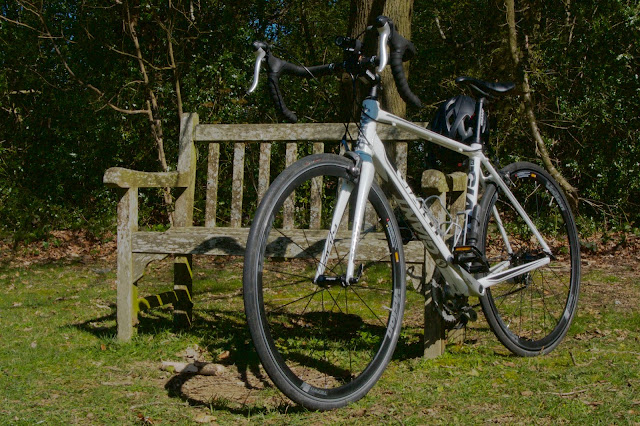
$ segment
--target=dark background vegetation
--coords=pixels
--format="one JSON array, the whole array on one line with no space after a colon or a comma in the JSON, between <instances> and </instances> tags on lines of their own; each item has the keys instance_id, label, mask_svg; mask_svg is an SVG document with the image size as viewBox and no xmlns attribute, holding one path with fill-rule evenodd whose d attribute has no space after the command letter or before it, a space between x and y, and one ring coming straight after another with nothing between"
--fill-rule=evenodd
<instances>
[{"instance_id":1,"label":"dark background vegetation","mask_svg":"<svg viewBox=\"0 0 640 426\"><path fill-rule=\"evenodd\" d=\"M101 183L106 168L120 166L155 172L164 168L158 156L158 141L162 141L169 170L176 165L179 111L198 112L202 123L250 123L279 121L264 86L253 96L243 96L251 78L253 55L250 42L264 38L283 48L282 57L313 63L341 59L332 39L347 32L350 2L334 0L253 0L238 2L215 1L104 0L92 2L77 0L52 0L44 2L0 0L0 224L3 234L15 240L41 238L56 229L87 229L96 234L115 229L115 194ZM640 223L640 77L640 6L636 0L527 0L516 2L517 25L539 125L555 166L577 190L580 198L579 223L583 234L599 229L636 230ZM410 64L410 85L428 107L407 110L409 119L430 121L437 103L459 92L452 81L460 74L495 80L514 80L504 2L497 0L414 0L411 37L420 54ZM502 164L521 158L539 162L519 96L493 105L495 126L491 148ZM314 81L283 83L291 109L297 111L301 121L338 121L340 101L337 78ZM161 193L143 192L142 224L167 223ZM409 175L418 175L424 164L419 151L410 165ZM151 92L158 105L147 105ZM231 170L223 160L223 172ZM132 35L132 22L139 50Z\"/></svg>"}]
</instances>

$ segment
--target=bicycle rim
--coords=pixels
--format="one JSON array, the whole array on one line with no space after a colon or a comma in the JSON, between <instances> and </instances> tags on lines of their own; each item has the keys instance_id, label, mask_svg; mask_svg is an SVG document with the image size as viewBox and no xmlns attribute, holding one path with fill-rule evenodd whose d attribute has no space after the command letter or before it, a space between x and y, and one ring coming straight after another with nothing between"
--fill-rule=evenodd
<instances>
[{"instance_id":1,"label":"bicycle rim","mask_svg":"<svg viewBox=\"0 0 640 426\"><path fill-rule=\"evenodd\" d=\"M342 157L325 154L305 158L292 165L275 181L258 210L249 238L255 245L245 263L245 307L253 340L264 367L273 381L288 397L310 409L333 409L361 398L377 381L391 357L399 335L404 305L404 264L402 246L394 216L380 188L376 185L371 189L368 206L370 213L362 230L357 260L358 282L348 285L336 281L313 283L330 222L337 191L343 180L354 180L347 170L354 163ZM340 230L326 267L325 276L336 279L345 274L350 237L349 218L345 213L345 227ZM309 207L312 192L321 195L323 208L320 212ZM294 212L293 222L285 217L287 212Z\"/></svg>"},{"instance_id":2,"label":"bicycle rim","mask_svg":"<svg viewBox=\"0 0 640 426\"><path fill-rule=\"evenodd\" d=\"M580 279L580 261L578 237L573 217L567 202L558 185L543 169L531 163L514 163L504 169L510 189L551 249L552 255L550 263L542 267L491 287L481 299L481 304L488 322L498 339L511 351L522 356L532 356L547 353L554 349L566 335L577 307ZM546 256L541 245L507 198L496 186L490 185L483 197L480 241L491 266L507 261L512 266L526 263ZM508 237L506 244L497 217L502 223L502 228Z\"/></svg>"}]
</instances>

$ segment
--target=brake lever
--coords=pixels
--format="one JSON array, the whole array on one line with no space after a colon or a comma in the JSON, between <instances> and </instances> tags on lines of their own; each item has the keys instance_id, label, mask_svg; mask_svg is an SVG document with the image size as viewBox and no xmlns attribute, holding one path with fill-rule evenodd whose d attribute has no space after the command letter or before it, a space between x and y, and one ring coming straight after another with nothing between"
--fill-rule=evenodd
<instances>
[{"instance_id":1,"label":"brake lever","mask_svg":"<svg viewBox=\"0 0 640 426\"><path fill-rule=\"evenodd\" d=\"M253 45L255 52L256 59L254 67L254 74L253 81L250 87L247 91L247 95L251 93L257 88L259 80L259 75L262 62L266 56L266 50L268 50L268 45L263 42L255 41Z\"/></svg>"},{"instance_id":2,"label":"brake lever","mask_svg":"<svg viewBox=\"0 0 640 426\"><path fill-rule=\"evenodd\" d=\"M378 54L379 64L376 69L376 73L380 74L384 69L388 63L387 44L391 31L390 24L389 26L388 17L387 20L379 20L376 24L379 35L379 39Z\"/></svg>"}]
</instances>

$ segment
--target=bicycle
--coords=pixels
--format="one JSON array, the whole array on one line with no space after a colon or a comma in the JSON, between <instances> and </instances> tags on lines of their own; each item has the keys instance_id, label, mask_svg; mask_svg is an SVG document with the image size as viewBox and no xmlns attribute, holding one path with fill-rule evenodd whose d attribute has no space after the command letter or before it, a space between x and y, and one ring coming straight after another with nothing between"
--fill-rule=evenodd
<instances>
[{"instance_id":1,"label":"bicycle","mask_svg":"<svg viewBox=\"0 0 640 426\"><path fill-rule=\"evenodd\" d=\"M296 161L276 178L258 207L249 234L243 274L245 312L254 345L264 368L276 386L291 399L309 409L322 410L337 408L362 398L378 380L393 355L400 333L405 301L405 269L402 234L392 208L375 175L391 188L395 203L438 266L432 282L444 316L460 321L469 316L468 296L478 296L487 321L498 339L513 353L526 357L550 352L564 339L576 311L580 282L580 255L576 226L566 198L553 178L538 165L519 161L497 171L484 153L483 127L487 100L505 94L515 86L510 83L491 83L465 77L456 79L459 84L468 86L479 98L475 105L475 131L472 143L463 143L383 111L377 99L380 88L380 73L389 63L397 87L404 101L418 106L421 102L410 90L401 64L415 53L414 45L395 31L392 20L382 16L377 18L378 55L364 57L360 41L343 37L336 42L348 53L346 61L309 67L294 65L274 56L267 43L254 42L256 58L252 91L256 89L262 62L266 64L270 94L283 116L294 123L297 117L285 106L279 86L279 76L285 73L304 77L325 75L345 71L369 81L371 91L363 103L358 137L354 148L341 156L329 153L315 154ZM429 213L427 200L418 198L390 161L376 132L377 123L390 124L468 158L468 187L463 226L450 219L441 223ZM306 198L312 187L321 191L324 203L332 214L323 220L328 230L315 229L293 230L284 227L281 213L288 200ZM360 263L358 253L362 247L379 254L377 262ZM298 253L292 260L278 256L286 245ZM298 212L299 227L310 222L308 215Z\"/></svg>"}]
</instances>

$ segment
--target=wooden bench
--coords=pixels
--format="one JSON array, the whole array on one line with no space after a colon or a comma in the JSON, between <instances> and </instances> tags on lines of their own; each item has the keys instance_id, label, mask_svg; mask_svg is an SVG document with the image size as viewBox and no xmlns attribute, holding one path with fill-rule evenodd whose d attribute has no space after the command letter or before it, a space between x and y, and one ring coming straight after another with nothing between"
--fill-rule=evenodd
<instances>
[{"instance_id":1,"label":"wooden bench","mask_svg":"<svg viewBox=\"0 0 640 426\"><path fill-rule=\"evenodd\" d=\"M189 324L191 320L193 273L192 255L243 255L250 224L242 224L243 210L243 193L245 170L245 149L248 144L259 144L259 167L257 183L257 199L261 199L270 184L271 168L271 150L274 143L285 143L285 167L297 160L298 146L303 143L311 144L309 151L314 153L325 152L325 142L337 146L345 131L344 124L301 124L219 125L199 124L197 113L184 113L181 120L177 170L170 172L142 172L117 167L108 169L104 176L104 183L119 190L117 244L117 329L119 339L125 341L132 337L139 311L169 303L173 304L175 317L180 322ZM175 207L172 227L164 232L139 231L138 226L138 188L159 188L164 187L175 188ZM139 297L137 284L149 262L163 259L169 255L174 257L174 290L158 295ZM219 178L221 149L223 143L233 143L233 158L230 215L228 222L224 224L218 213ZM194 226L194 196L196 184L197 147L202 144L207 146L206 206L203 226ZM395 143L396 162L402 174L406 175L407 142L415 140L414 136L390 126L379 125L379 133L382 140ZM415 281L420 285L429 280L429 267L424 268L426 251L420 242L412 241L405 248L407 265ZM450 188L443 174L441 188L436 190L442 195L444 187ZM311 205L311 209L321 209L319 196ZM434 356L442 352L444 346L430 349ZM465 197L456 186L454 200ZM350 131L352 135L357 135L357 129L352 124ZM283 219L293 224L293 217ZM426 347L432 347L433 343L427 342Z\"/></svg>"}]
</instances>

